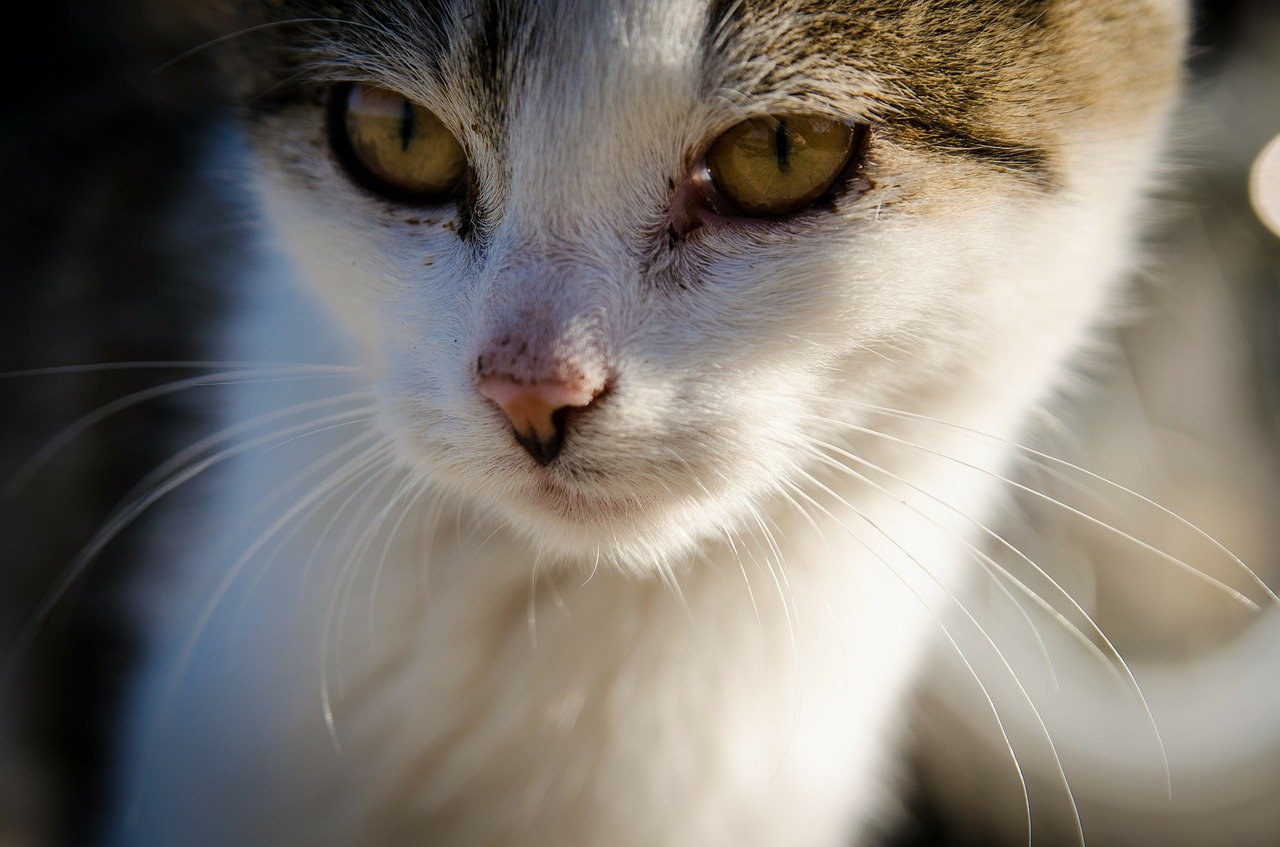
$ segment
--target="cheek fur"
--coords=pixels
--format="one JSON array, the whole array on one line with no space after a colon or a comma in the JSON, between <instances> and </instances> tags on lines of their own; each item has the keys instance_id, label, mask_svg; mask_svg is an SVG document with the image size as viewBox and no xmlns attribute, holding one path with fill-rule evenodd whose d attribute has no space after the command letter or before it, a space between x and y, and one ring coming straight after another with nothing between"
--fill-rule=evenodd
<instances>
[{"instance_id":1,"label":"cheek fur","mask_svg":"<svg viewBox=\"0 0 1280 847\"><path fill-rule=\"evenodd\" d=\"M111 843L438 844L833 845L867 841L891 818L911 693L927 654L992 573L972 554L1000 506L1013 450L1043 401L1063 385L1134 255L1134 221L1176 75L1183 10L1177 0L808 0L408 3L397 0L233 0L215 5L230 17L207 46L229 51L259 162L255 182L307 290L329 313L316 319L276 273L262 273L230 332L235 361L306 361L316 343L355 363L375 409L360 436L333 428L245 458L162 529L151 550L184 577L155 607L150 656L128 737L133 746ZM695 231L672 212L684 179L718 136L747 117L801 110L875 125L862 185L779 219L740 220L727 209ZM322 106L287 93L304 76L381 86L438 115L468 154L466 193L437 209L409 208L350 180L328 149ZM321 484L298 524L259 511L282 483L337 459L351 475ZM230 386L229 427L252 425L264 402L302 401L312 382ZM1035 737L1020 690L997 710L1018 739ZM1050 713L1076 713L1062 688Z\"/></svg>"},{"instance_id":2,"label":"cheek fur","mask_svg":"<svg viewBox=\"0 0 1280 847\"><path fill-rule=\"evenodd\" d=\"M382 388L384 405L396 411L383 420L414 465L508 517L546 545L572 557L593 554L605 542L623 551L628 535L646 538L643 555L651 557L662 525L682 527L664 555L683 550L742 521L760 499L784 490L806 466L805 449L816 436L829 435L818 419L851 417L841 398L868 403L902 402L903 395L936 396L961 388L990 393L996 381L1035 382L1078 338L1079 316L1091 313L1107 277L1090 273L1084 286L1072 271L1072 255L1109 222L1081 225L1070 203L1047 201L996 204L971 191L940 207L872 226L864 216L824 221L809 237L769 243L752 258L719 255L674 292L646 290L625 252L600 251L592 261L596 302L617 320L607 324L608 345L617 357L619 389L604 412L579 429L560 469L532 471L500 415L476 392L472 361L495 290L480 262L438 218L352 202L353 191L322 166L309 179L326 181L323 191L266 167L266 202L309 281L377 368L389 374ZM1022 367L978 373L996 342L1023 346ZM581 504L593 496L614 507L592 511ZM1010 249L1008 233L1017 228L1019 250ZM819 233L838 224L845 228L824 240ZM531 309L551 307L533 296Z\"/></svg>"}]
</instances>

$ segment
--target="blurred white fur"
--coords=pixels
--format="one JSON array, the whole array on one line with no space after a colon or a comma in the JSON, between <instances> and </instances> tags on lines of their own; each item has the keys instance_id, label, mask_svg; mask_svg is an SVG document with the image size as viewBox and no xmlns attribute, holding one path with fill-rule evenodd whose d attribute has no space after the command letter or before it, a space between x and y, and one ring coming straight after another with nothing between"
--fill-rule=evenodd
<instances>
[{"instance_id":1,"label":"blurred white fur","mask_svg":"<svg viewBox=\"0 0 1280 847\"><path fill-rule=\"evenodd\" d=\"M446 228L412 224L360 192L315 145L324 135L321 110L286 112L257 130L263 202L321 314L271 264L248 278L224 356L233 361L350 361L373 390L368 439L320 420L284 448L248 451L171 514L155 548L176 576L143 607L154 621L149 666L135 706L115 844L393 844L840 845L865 838L894 815L896 756L907 686L982 572L965 545L993 509L1006 449L942 428L873 416L868 405L919 413L1011 440L1055 389L1131 266L1136 214L1159 147L1163 107L1066 140L1053 152L1061 186L1029 191L1015 175L951 170L886 143L879 154L905 171L801 233L710 231L661 269L688 289L658 293L632 252L673 154L732 116L732 106L702 100L696 63L702 11L693 4L633 4L624 32L607 16L564 7L561 25L576 36L519 96L508 162L475 161L476 170L508 173L505 211L481 261ZM511 300L580 317L611 354L619 380L608 404L574 435L558 485L580 492L576 501L548 490L468 376L493 301ZM225 424L325 396L320 387L287 383L230 388ZM331 456L338 474L316 492L261 505L282 481ZM468 102L417 78L405 91L449 121L466 126ZM851 465L877 485L828 468L814 453L835 445L891 471L892 477ZM884 201L940 174L954 177L938 195L880 214ZM863 433L864 426L928 450Z\"/></svg>"}]
</instances>

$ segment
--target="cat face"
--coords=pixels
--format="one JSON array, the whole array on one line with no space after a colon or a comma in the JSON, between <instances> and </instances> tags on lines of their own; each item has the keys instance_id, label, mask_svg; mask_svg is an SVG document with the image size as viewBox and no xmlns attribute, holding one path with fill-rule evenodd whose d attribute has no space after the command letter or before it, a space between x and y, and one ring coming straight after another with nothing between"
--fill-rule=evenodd
<instances>
[{"instance_id":1,"label":"cat face","mask_svg":"<svg viewBox=\"0 0 1280 847\"><path fill-rule=\"evenodd\" d=\"M378 379L382 428L432 481L488 507L555 554L635 565L661 560L745 518L805 466L812 441L842 439L823 421L860 419L852 400L957 417L1041 391L1097 313L1126 255L1132 209L1150 167L1154 135L1177 79L1180 6L1167 0L988 2L849 0L842 2L415 2L242 3L235 23L245 59L234 65L270 210L309 281L366 352Z\"/></svg>"}]
</instances>

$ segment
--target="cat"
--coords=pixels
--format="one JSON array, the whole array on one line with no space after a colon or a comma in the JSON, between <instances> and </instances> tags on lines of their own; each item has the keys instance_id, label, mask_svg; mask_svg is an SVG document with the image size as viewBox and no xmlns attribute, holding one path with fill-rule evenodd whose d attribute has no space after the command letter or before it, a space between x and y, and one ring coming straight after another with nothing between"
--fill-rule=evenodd
<instances>
[{"instance_id":1,"label":"cat","mask_svg":"<svg viewBox=\"0 0 1280 847\"><path fill-rule=\"evenodd\" d=\"M225 436L245 439L215 461L192 451L153 480L165 491L197 470L217 471L165 511L148 551L166 577L138 601L150 650L129 709L115 817L103 839L110 844L395 844L836 845L865 842L896 812L905 699L924 658L981 574L969 549L997 504L1009 447L1071 376L1070 364L1108 315L1133 260L1139 219L1180 80L1187 11L1178 0L974 0L475 2L233 0L205 12L241 113L260 202L289 260L265 256L241 281L219 359L293 364L246 367L224 402Z\"/></svg>"}]
</instances>

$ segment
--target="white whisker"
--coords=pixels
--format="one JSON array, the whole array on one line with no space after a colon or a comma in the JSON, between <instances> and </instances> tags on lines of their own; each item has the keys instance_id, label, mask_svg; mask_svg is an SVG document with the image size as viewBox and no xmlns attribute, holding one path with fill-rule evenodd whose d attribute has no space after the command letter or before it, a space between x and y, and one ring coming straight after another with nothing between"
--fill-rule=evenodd
<instances>
[{"instance_id":1,"label":"white whisker","mask_svg":"<svg viewBox=\"0 0 1280 847\"><path fill-rule=\"evenodd\" d=\"M338 620L343 617L358 575L359 564L390 511L395 501L388 502L374 519L367 519L370 509L380 498L380 494L394 478L395 466L389 463L374 471L357 490L357 495L373 484L351 521L351 533L363 528L341 568L324 616L321 636L320 679L320 694L321 708L326 728L335 754L341 757L342 748L334 712L329 673L329 656L333 639L333 631Z\"/></svg>"},{"instance_id":2,"label":"white whisker","mask_svg":"<svg viewBox=\"0 0 1280 847\"><path fill-rule=\"evenodd\" d=\"M981 690L993 716L1015 769L1022 793L1029 845L1033 834L1030 794L1022 765L1006 729L1003 718L991 694L975 668L943 621L918 591L906 581L904 577L850 527L819 503L799 486L788 480L784 480L783 485L833 520L863 548L881 562L898 581L929 614Z\"/></svg>"},{"instance_id":3,"label":"white whisker","mask_svg":"<svg viewBox=\"0 0 1280 847\"><path fill-rule=\"evenodd\" d=\"M299 374L297 368L284 368L279 370L261 369L222 372L184 379L137 391L103 405L73 422L58 432L17 469L4 489L3 496L11 497L51 458L91 427L113 415L148 401L193 388L233 384L246 384L284 380L328 378L336 375L328 372Z\"/></svg>"},{"instance_id":4,"label":"white whisker","mask_svg":"<svg viewBox=\"0 0 1280 847\"><path fill-rule=\"evenodd\" d=\"M328 466L339 462L373 442L382 440L381 433L371 431L328 453L316 461L311 463L276 487L257 503L248 517L250 522L256 522L269 506L308 477ZM265 576L274 560L307 524L311 517L342 490L340 485L332 487L328 494L319 500L279 538L248 586L238 607L231 628L232 636L228 651L228 673L230 673L231 657L235 655L235 640L249 600L254 594L259 581ZM317 485L323 485L326 476Z\"/></svg>"},{"instance_id":5,"label":"white whisker","mask_svg":"<svg viewBox=\"0 0 1280 847\"><path fill-rule=\"evenodd\" d=\"M90 566L97 556L108 544L133 523L155 503L172 491L212 467L277 438L284 437L315 424L308 423L286 428L221 451L195 463L158 484L154 488L119 507L69 563L32 613L15 641L0 690L8 690L18 667L39 630L56 606ZM343 413L356 419L366 414L362 411Z\"/></svg>"},{"instance_id":6,"label":"white whisker","mask_svg":"<svg viewBox=\"0 0 1280 847\"><path fill-rule=\"evenodd\" d=\"M326 364L297 364L285 362L217 361L193 361L144 361L101 363L34 368L0 373L0 379L27 378L45 376L76 375L110 372L161 370L195 370L216 369L241 371L255 369L282 371L291 368L295 369L301 374L321 374L348 375L359 373L364 369L358 367Z\"/></svg>"},{"instance_id":7,"label":"white whisker","mask_svg":"<svg viewBox=\"0 0 1280 847\"><path fill-rule=\"evenodd\" d=\"M379 443L368 448L330 475L329 479L281 515L247 547L227 571L212 593L181 645L170 679L151 718L151 729L144 744L143 761L148 762L154 758L160 725L173 706L198 643L221 602L253 558L279 531L311 508L319 501L331 494L332 490L382 462L389 461L394 449L386 443Z\"/></svg>"},{"instance_id":8,"label":"white whisker","mask_svg":"<svg viewBox=\"0 0 1280 847\"><path fill-rule=\"evenodd\" d=\"M1041 462L1046 462L1081 474L1112 489L1133 497L1164 515L1195 534L1226 556L1266 594L1272 603L1280 604L1280 596L1251 568L1228 548L1209 533L1175 512L1134 490L1078 465L1016 442L1012 442L966 427L914 413L904 412L864 403L857 404L880 413L932 423L1010 447Z\"/></svg>"},{"instance_id":9,"label":"white whisker","mask_svg":"<svg viewBox=\"0 0 1280 847\"><path fill-rule=\"evenodd\" d=\"M1084 632L1037 593L990 556L959 536L947 530L952 537L978 559L993 579L997 573L1010 581L1065 629L1072 638L1113 673L1117 674L1137 698L1154 735L1162 762L1167 794L1172 795L1172 775L1165 743L1150 704L1129 664L1109 637L1080 604L1057 580L1005 538L951 504L869 461L835 446L817 442L822 446L897 481L957 514L1025 562L1052 585L1071 607L1087 621L1091 630L1104 644L1107 652L1103 652ZM827 456L828 466L849 474L889 496L894 496L882 486ZM1022 609L1024 617L1035 633L1047 661L1047 649L1034 624ZM918 508L908 507L938 527L945 529L942 524ZM1058 680L1049 664L1055 688ZM1121 670L1116 670L1117 662Z\"/></svg>"},{"instance_id":10,"label":"white whisker","mask_svg":"<svg viewBox=\"0 0 1280 847\"><path fill-rule=\"evenodd\" d=\"M411 494L389 531L374 571L369 592L367 623L367 634L371 646L374 640L374 616L381 577L387 563L390 549L404 522L413 511L422 497L429 490L425 484L425 475L419 473L409 477L398 492L393 497L393 502Z\"/></svg>"},{"instance_id":11,"label":"white whisker","mask_svg":"<svg viewBox=\"0 0 1280 847\"><path fill-rule=\"evenodd\" d=\"M1062 509L1109 533L1129 542L1171 564L1253 611L1261 611L1261 606L1243 593L1171 554L1111 524L1035 489L990 470L956 458L928 447L870 428L835 419L821 418L824 422L843 426L850 430L912 448L957 464L998 480L1029 495Z\"/></svg>"},{"instance_id":12,"label":"white whisker","mask_svg":"<svg viewBox=\"0 0 1280 847\"><path fill-rule=\"evenodd\" d=\"M1007 658L986 630L963 602L940 580L903 547L901 543L860 510L809 474L808 481L845 506L916 564L920 571L939 587L975 628L999 660L1030 709L1043 735L1048 743L1059 776L1070 803L1079 843L1084 847L1085 840L1079 808L1065 771L1060 754L1049 730L1032 698ZM831 515L843 527L843 522Z\"/></svg>"},{"instance_id":13,"label":"white whisker","mask_svg":"<svg viewBox=\"0 0 1280 847\"><path fill-rule=\"evenodd\" d=\"M214 47L244 36L270 29L286 26L316 23L331 23L383 32L380 28L353 21L328 17L298 17L283 20L271 21L251 26L210 39L183 52L165 61L153 70L153 74L159 75L175 65Z\"/></svg>"}]
</instances>

